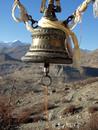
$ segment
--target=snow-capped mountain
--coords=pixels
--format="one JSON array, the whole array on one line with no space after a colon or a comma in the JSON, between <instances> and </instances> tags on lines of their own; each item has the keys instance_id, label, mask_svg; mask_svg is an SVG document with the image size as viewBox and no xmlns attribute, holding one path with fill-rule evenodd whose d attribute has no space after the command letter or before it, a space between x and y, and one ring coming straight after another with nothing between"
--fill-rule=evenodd
<instances>
[{"instance_id":1,"label":"snow-capped mountain","mask_svg":"<svg viewBox=\"0 0 98 130\"><path fill-rule=\"evenodd\" d=\"M21 59L19 58L24 55L28 49L30 45L29 43L25 43L18 40L15 40L11 42L0 42L0 54L7 54L12 57L17 59Z\"/></svg>"},{"instance_id":2,"label":"snow-capped mountain","mask_svg":"<svg viewBox=\"0 0 98 130\"><path fill-rule=\"evenodd\" d=\"M14 47L12 48L17 47L27 45L30 43L26 43L19 41L21 40L15 40L11 42L2 42L1 40L0 45L0 49L5 48L11 47L9 48Z\"/></svg>"},{"instance_id":3,"label":"snow-capped mountain","mask_svg":"<svg viewBox=\"0 0 98 130\"><path fill-rule=\"evenodd\" d=\"M19 40L17 40L13 41L10 45L12 47L16 47L28 45L30 43L24 43Z\"/></svg>"}]
</instances>

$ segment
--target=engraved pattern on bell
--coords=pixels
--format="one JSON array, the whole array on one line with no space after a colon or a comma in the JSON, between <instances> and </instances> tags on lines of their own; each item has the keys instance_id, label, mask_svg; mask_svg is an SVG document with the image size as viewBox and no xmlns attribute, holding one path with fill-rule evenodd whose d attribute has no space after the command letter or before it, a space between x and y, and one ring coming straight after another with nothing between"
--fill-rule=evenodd
<instances>
[{"instance_id":1,"label":"engraved pattern on bell","mask_svg":"<svg viewBox=\"0 0 98 130\"><path fill-rule=\"evenodd\" d=\"M31 48L30 46L29 50L23 58L22 56L22 60L27 62L42 63L46 63L44 62L48 63L63 64L71 64L72 62L72 58L69 58L67 51L65 47L65 44L66 34L62 31L58 29L48 28L36 28L38 29L34 29L34 31L32 35L33 42L32 43Z\"/></svg>"}]
</instances>

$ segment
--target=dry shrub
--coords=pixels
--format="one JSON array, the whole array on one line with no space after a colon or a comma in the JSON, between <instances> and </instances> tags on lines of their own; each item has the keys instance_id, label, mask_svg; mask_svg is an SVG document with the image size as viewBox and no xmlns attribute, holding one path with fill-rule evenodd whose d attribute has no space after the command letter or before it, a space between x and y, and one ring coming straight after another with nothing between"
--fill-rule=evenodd
<instances>
[{"instance_id":1,"label":"dry shrub","mask_svg":"<svg viewBox=\"0 0 98 130\"><path fill-rule=\"evenodd\" d=\"M93 113L90 118L90 121L87 123L89 124L87 124L78 130L98 130L98 113Z\"/></svg>"},{"instance_id":2,"label":"dry shrub","mask_svg":"<svg viewBox=\"0 0 98 130\"><path fill-rule=\"evenodd\" d=\"M44 110L44 106L45 105L40 104L42 106L43 106L43 107L41 107L38 105L38 106L37 108L37 104L30 108L26 108L21 110L20 112L16 113L15 110L16 109L15 106L16 105L14 105L9 102L9 98L8 97L0 96L0 130L15 130L19 128L17 127L21 124L26 123L37 122L37 121L42 119L42 116L38 115L35 114L42 113Z\"/></svg>"},{"instance_id":3,"label":"dry shrub","mask_svg":"<svg viewBox=\"0 0 98 130\"><path fill-rule=\"evenodd\" d=\"M27 123L36 122L39 120L41 120L42 117L41 114L44 113L45 109L44 108L44 104L43 103L40 103L36 104L29 108L25 108L20 111L16 116L17 120L18 120L19 124Z\"/></svg>"},{"instance_id":4,"label":"dry shrub","mask_svg":"<svg viewBox=\"0 0 98 130\"><path fill-rule=\"evenodd\" d=\"M31 108L27 108L23 109L17 116L17 119L20 125L22 123L27 123L29 118L32 113L32 108L30 109Z\"/></svg>"},{"instance_id":5,"label":"dry shrub","mask_svg":"<svg viewBox=\"0 0 98 130\"><path fill-rule=\"evenodd\" d=\"M89 125L91 130L98 130L98 113L93 113L91 116L90 122Z\"/></svg>"},{"instance_id":6,"label":"dry shrub","mask_svg":"<svg viewBox=\"0 0 98 130\"><path fill-rule=\"evenodd\" d=\"M45 110L45 103L43 102L39 103L37 103L32 106L33 107L29 109L32 109L32 115L43 113ZM53 103L48 103L48 110L54 109L58 107L58 105L56 105Z\"/></svg>"},{"instance_id":7,"label":"dry shrub","mask_svg":"<svg viewBox=\"0 0 98 130\"><path fill-rule=\"evenodd\" d=\"M88 108L88 112L90 113L94 113L98 111L98 106L92 106Z\"/></svg>"},{"instance_id":8,"label":"dry shrub","mask_svg":"<svg viewBox=\"0 0 98 130\"><path fill-rule=\"evenodd\" d=\"M65 115L66 114L70 114L68 113L73 114L74 114L75 106L73 105L71 105L65 109L64 110L62 114Z\"/></svg>"},{"instance_id":9,"label":"dry shrub","mask_svg":"<svg viewBox=\"0 0 98 130\"><path fill-rule=\"evenodd\" d=\"M12 113L15 108L14 106L9 103L8 98L9 97L0 96L0 130L16 130L18 128L18 124L17 120L13 118Z\"/></svg>"},{"instance_id":10,"label":"dry shrub","mask_svg":"<svg viewBox=\"0 0 98 130\"><path fill-rule=\"evenodd\" d=\"M71 105L69 106L63 110L62 115L71 114L71 115L79 112L84 108L80 107L76 107L75 105Z\"/></svg>"},{"instance_id":11,"label":"dry shrub","mask_svg":"<svg viewBox=\"0 0 98 130\"><path fill-rule=\"evenodd\" d=\"M44 113L45 113L45 104L43 103L39 103L34 105L30 108L26 108L21 110L18 114L16 118L17 118L19 123L26 123L37 122L39 120L47 120ZM49 110L52 109L56 108L58 106L54 106L56 105L51 103L52 104L50 104L49 102L48 107Z\"/></svg>"},{"instance_id":12,"label":"dry shrub","mask_svg":"<svg viewBox=\"0 0 98 130\"><path fill-rule=\"evenodd\" d=\"M45 118L42 118L41 114L38 114L34 115L33 113L33 109L31 108L25 108L27 109L23 109L17 116L17 119L20 125L21 124L25 124L23 123L27 124L25 123L39 122L37 121L42 120Z\"/></svg>"}]
</instances>

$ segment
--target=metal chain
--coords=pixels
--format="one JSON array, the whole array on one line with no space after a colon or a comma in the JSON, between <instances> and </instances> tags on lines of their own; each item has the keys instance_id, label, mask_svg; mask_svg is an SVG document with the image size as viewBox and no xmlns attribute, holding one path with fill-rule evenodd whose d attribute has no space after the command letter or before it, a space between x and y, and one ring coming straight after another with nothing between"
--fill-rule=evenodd
<instances>
[{"instance_id":1,"label":"metal chain","mask_svg":"<svg viewBox=\"0 0 98 130\"><path fill-rule=\"evenodd\" d=\"M44 108L46 109L44 109L46 120L45 124L45 128L46 130L51 129L52 130L52 128L51 124L49 120L49 115L48 106L49 102L48 95L48 86L43 86L44 90Z\"/></svg>"},{"instance_id":2,"label":"metal chain","mask_svg":"<svg viewBox=\"0 0 98 130\"><path fill-rule=\"evenodd\" d=\"M84 0L82 4L78 7L72 15L67 18L64 22L65 23L68 25L71 30L80 22L81 22L81 17L83 12L84 13L85 12L88 6L91 2L95 2L92 0ZM71 26L70 24L71 22Z\"/></svg>"},{"instance_id":3,"label":"metal chain","mask_svg":"<svg viewBox=\"0 0 98 130\"><path fill-rule=\"evenodd\" d=\"M13 19L17 22L24 22L25 24L30 21L31 22L31 26L32 28L36 28L39 26L34 24L38 23L38 21L34 20L31 15L28 14L24 6L22 5L24 4L20 4L22 3L18 0L14 0L14 4L12 10L12 15ZM18 8L20 11L20 16L18 19L15 15L15 11L17 7L18 7Z\"/></svg>"}]
</instances>

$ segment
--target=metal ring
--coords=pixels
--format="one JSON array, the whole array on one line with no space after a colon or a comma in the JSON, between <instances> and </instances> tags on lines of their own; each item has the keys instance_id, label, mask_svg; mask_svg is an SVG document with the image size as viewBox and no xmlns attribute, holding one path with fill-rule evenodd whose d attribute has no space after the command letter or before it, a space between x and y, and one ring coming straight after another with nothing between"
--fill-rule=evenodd
<instances>
[{"instance_id":1,"label":"metal ring","mask_svg":"<svg viewBox=\"0 0 98 130\"><path fill-rule=\"evenodd\" d=\"M73 20L74 19L74 15L72 15L68 17L66 21L67 23L67 24Z\"/></svg>"},{"instance_id":2,"label":"metal ring","mask_svg":"<svg viewBox=\"0 0 98 130\"><path fill-rule=\"evenodd\" d=\"M41 84L44 86L50 86L52 83L52 78L48 75L44 75L41 79Z\"/></svg>"},{"instance_id":3,"label":"metal ring","mask_svg":"<svg viewBox=\"0 0 98 130\"><path fill-rule=\"evenodd\" d=\"M35 22L30 25L35 29L38 27L37 23L38 25L38 21L33 21Z\"/></svg>"}]
</instances>

